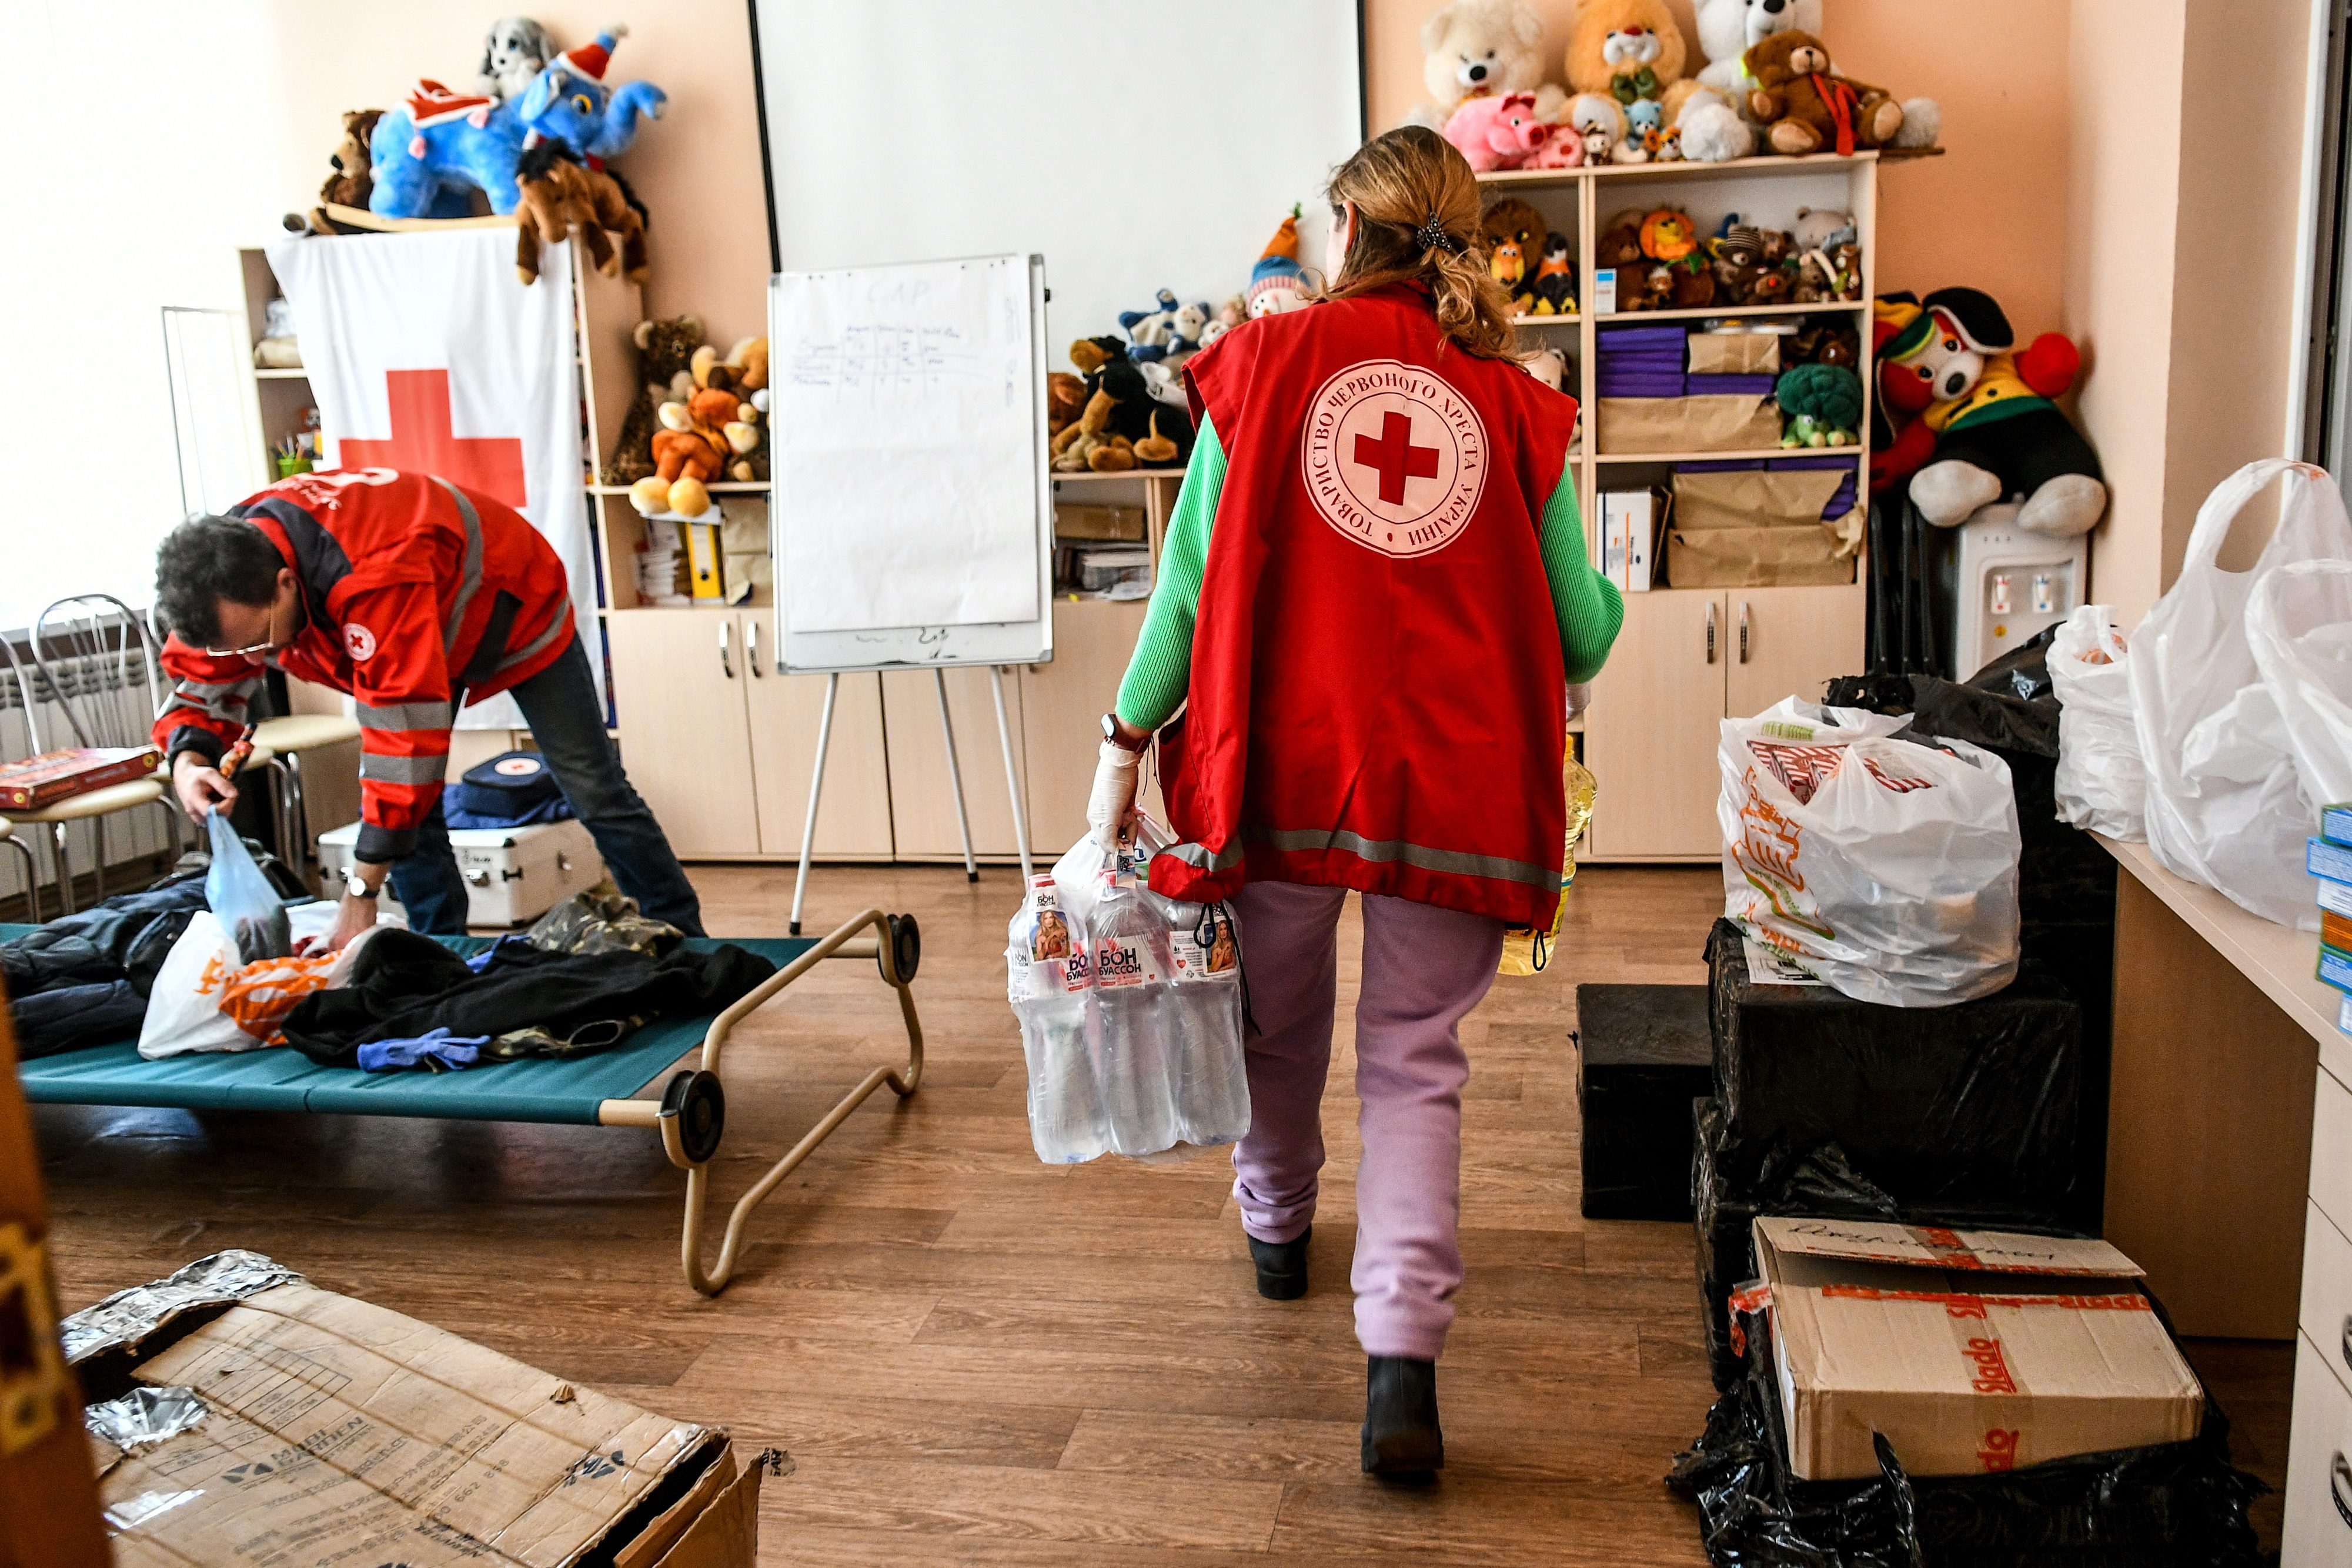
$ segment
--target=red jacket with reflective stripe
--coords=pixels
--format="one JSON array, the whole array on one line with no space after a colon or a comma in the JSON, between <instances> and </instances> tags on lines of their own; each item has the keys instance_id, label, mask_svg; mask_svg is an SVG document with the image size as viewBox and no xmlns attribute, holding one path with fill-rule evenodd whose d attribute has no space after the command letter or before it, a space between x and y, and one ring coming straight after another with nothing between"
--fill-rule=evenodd
<instances>
[{"instance_id":1,"label":"red jacket with reflective stripe","mask_svg":"<svg viewBox=\"0 0 2352 1568\"><path fill-rule=\"evenodd\" d=\"M1510 361L1475 358L1443 342L1424 293L1402 287L1244 323L1186 364L1192 399L1213 420L1228 458L1199 601L1186 714L1161 737L1167 804L1181 842L1151 862L1153 889L1192 901L1224 897L1253 879L1350 887L1543 927L1556 908L1564 837L1565 685L1558 626L1538 541L1541 513L1566 465L1577 405Z\"/></svg>"},{"instance_id":2,"label":"red jacket with reflective stripe","mask_svg":"<svg viewBox=\"0 0 2352 1568\"><path fill-rule=\"evenodd\" d=\"M527 519L497 500L426 476L368 469L306 474L278 483L228 510L265 533L299 579L308 622L298 639L271 661L288 674L355 696L362 727L361 859L382 862L406 855L441 794L456 690L470 702L506 689L542 671L561 655L573 631L569 586L560 558ZM208 655L172 635L162 660L178 685L154 727L155 742L172 754L190 748L215 760L239 731L263 672L258 659Z\"/></svg>"}]
</instances>

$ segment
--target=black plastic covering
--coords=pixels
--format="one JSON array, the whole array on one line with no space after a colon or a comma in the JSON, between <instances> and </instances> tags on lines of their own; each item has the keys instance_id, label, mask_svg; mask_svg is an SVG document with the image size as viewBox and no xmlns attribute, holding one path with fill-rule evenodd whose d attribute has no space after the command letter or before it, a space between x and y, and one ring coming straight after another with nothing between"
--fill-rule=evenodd
<instances>
[{"instance_id":1,"label":"black plastic covering","mask_svg":"<svg viewBox=\"0 0 2352 1568\"><path fill-rule=\"evenodd\" d=\"M2228 1462L2228 1421L2209 1397L2202 1430L2191 1441L2065 1458L2000 1474L1948 1478L1910 1478L1883 1436L1877 1442L1881 1477L1865 1480L1802 1481L1790 1475L1766 1313L1742 1314L1751 1350L1747 1371L1711 1408L1704 1436L1676 1460L1666 1484L1698 1505L1704 1546L1716 1568L2248 1568L2262 1562L2247 1508L2269 1489Z\"/></svg>"},{"instance_id":2,"label":"black plastic covering","mask_svg":"<svg viewBox=\"0 0 2352 1568\"><path fill-rule=\"evenodd\" d=\"M1698 1099L1692 1106L1696 1147L1693 1179L1697 1270L1710 1370L1718 1389L1728 1387L1740 1375L1741 1360L1732 1348L1727 1304L1730 1291L1756 1277L1751 1224L1760 1215L1868 1220L2051 1235L2080 1236L2059 1203L2027 1193L2006 1198L1968 1193L1925 1202L1898 1196L1860 1170L1835 1139L1764 1144L1732 1134L1717 1102ZM1878 1175L1899 1185L1909 1162L1897 1159L1876 1167Z\"/></svg>"},{"instance_id":3,"label":"black plastic covering","mask_svg":"<svg viewBox=\"0 0 2352 1568\"><path fill-rule=\"evenodd\" d=\"M1577 988L1580 1208L1585 1218L1680 1221L1692 1218L1690 1102L1713 1092L1706 987L1693 985L1583 985Z\"/></svg>"}]
</instances>

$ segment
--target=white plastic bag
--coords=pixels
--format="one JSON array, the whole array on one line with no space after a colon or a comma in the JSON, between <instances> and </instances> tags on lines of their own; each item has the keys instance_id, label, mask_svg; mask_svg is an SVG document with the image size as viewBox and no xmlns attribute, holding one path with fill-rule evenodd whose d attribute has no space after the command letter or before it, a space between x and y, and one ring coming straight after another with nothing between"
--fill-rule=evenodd
<instances>
[{"instance_id":1,"label":"white plastic bag","mask_svg":"<svg viewBox=\"0 0 2352 1568\"><path fill-rule=\"evenodd\" d=\"M2316 559L2283 566L2256 584L2247 612L2247 633L2259 670L2281 718L2305 798L2318 808L2352 800L2352 559Z\"/></svg>"},{"instance_id":2,"label":"white plastic bag","mask_svg":"<svg viewBox=\"0 0 2352 1568\"><path fill-rule=\"evenodd\" d=\"M2283 925L2317 928L2310 884L2304 869L2303 841L2316 827L2316 807L2305 796L2288 741L2288 725L2257 664L2247 632L2247 610L2256 586L2279 568L2301 560L2352 557L2352 525L2335 483L2324 470L2281 458L2250 463L2214 489L2200 507L2178 578L2132 636L2128 671L2137 734L2147 770L2147 839L2155 858L2177 874L2215 888L2252 912ZM2252 570L2226 571L2216 561L2237 514L2254 495L2284 476L2278 525Z\"/></svg>"},{"instance_id":3,"label":"white plastic bag","mask_svg":"<svg viewBox=\"0 0 2352 1568\"><path fill-rule=\"evenodd\" d=\"M2056 807L2061 821L2126 841L2145 841L2147 776L2140 751L2130 692L2126 644L2112 622L2113 607L2094 604L2080 606L2056 630L2045 664L2060 705L2060 755L2055 772Z\"/></svg>"},{"instance_id":4,"label":"white plastic bag","mask_svg":"<svg viewBox=\"0 0 2352 1568\"><path fill-rule=\"evenodd\" d=\"M1718 752L1727 915L1752 937L1851 998L1898 1007L1941 1007L1998 991L2014 978L2019 955L2018 865L2021 848L2010 771L1999 757L1962 741L1895 739L1908 722L1855 709L1826 708L1791 697L1753 718L1723 721Z\"/></svg>"},{"instance_id":5,"label":"white plastic bag","mask_svg":"<svg viewBox=\"0 0 2352 1568\"><path fill-rule=\"evenodd\" d=\"M138 1044L139 1054L149 1061L187 1053L243 1051L263 1047L268 1036L248 1033L239 1015L250 1021L263 1015L244 1004L267 1000L257 983L272 966L283 966L282 978L308 988L322 988L298 978L318 965L300 957L259 960L252 966L244 965L226 924L209 910L196 912L160 967L151 988ZM334 929L339 907L334 902L320 901L281 908L293 939L326 937ZM361 944L355 940L334 957L344 967ZM339 971L331 967L323 983L332 986ZM224 1002L232 1002L236 1012L224 1010Z\"/></svg>"},{"instance_id":6,"label":"white plastic bag","mask_svg":"<svg viewBox=\"0 0 2352 1568\"><path fill-rule=\"evenodd\" d=\"M265 877L225 810L215 809L206 816L211 859L205 883L207 905L230 934L245 963L285 955L292 950L285 903Z\"/></svg>"}]
</instances>

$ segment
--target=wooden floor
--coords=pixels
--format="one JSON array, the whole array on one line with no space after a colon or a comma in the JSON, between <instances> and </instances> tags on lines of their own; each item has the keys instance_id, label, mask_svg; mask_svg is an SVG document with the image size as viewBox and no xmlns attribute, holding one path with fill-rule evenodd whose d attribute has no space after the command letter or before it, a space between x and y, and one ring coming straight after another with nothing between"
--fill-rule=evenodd
<instances>
[{"instance_id":1,"label":"wooden floor","mask_svg":"<svg viewBox=\"0 0 2352 1568\"><path fill-rule=\"evenodd\" d=\"M796 1468L764 1491L764 1563L1064 1564L1672 1564L1702 1563L1693 1513L1659 1484L1674 1453L1699 1431L1711 1394L1699 1346L1690 1228L1579 1218L1572 997L1579 981L1699 981L1701 940L1722 895L1714 871L1587 870L1549 972L1501 981L1464 1029L1474 1068L1465 1108L1463 1242L1469 1272L1440 1380L1450 1467L1433 1490L1391 1490L1357 1473L1363 1375L1346 1290L1356 1159L1350 1030L1359 928L1351 913L1342 946L1340 1040L1326 1115L1331 1155L1304 1301L1257 1299L1223 1161L1045 1168L1029 1148L1018 1038L1003 994L1002 936L1019 889L1013 872L842 867L817 873L808 922L817 931L868 903L919 915L926 936L919 993L930 1050L920 1093L862 1109L761 1214L743 1279L711 1302L684 1286L675 1260L681 1180L647 1135L617 1131L227 1113L36 1109L68 1309L226 1246L258 1249L313 1277L661 1411L789 1450ZM870 1065L892 1059L895 1006L866 964L827 965L773 1023L737 1035L718 1189L730 1197ZM2243 1461L2275 1482L2284 1469L2288 1363L2283 1347L2208 1343L2194 1357L2239 1420ZM715 935L779 935L792 892L790 868L695 868Z\"/></svg>"}]
</instances>

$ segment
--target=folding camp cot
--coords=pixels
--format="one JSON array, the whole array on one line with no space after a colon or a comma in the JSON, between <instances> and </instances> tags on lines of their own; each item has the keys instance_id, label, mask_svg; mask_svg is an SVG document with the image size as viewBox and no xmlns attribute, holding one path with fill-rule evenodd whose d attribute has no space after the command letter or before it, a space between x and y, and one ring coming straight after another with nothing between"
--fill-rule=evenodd
<instances>
[{"instance_id":1,"label":"folding camp cot","mask_svg":"<svg viewBox=\"0 0 2352 1568\"><path fill-rule=\"evenodd\" d=\"M290 1048L142 1060L132 1040L100 1045L24 1061L18 1071L26 1098L37 1103L212 1110L230 1109L615 1126L655 1130L670 1161L687 1172L682 1250L685 1277L695 1291L716 1295L731 1279L751 1213L877 1089L886 1083L901 1098L916 1092L924 1058L920 1023L910 988L921 955L916 919L869 909L822 938L730 939L779 965L776 974L717 1016L656 1019L610 1051L570 1060L536 1059L492 1063L455 1072L383 1072L320 1066ZM872 958L883 981L896 990L908 1041L905 1067L877 1066L736 1201L715 1266L706 1272L701 1259L709 1166L724 1132L726 1103L720 1064L731 1030L823 960ZM488 938L441 937L461 955L490 946ZM667 1071L698 1042L698 1065ZM0 941L37 928L0 924ZM706 951L722 943L689 938L688 947ZM659 1098L638 1097L659 1082Z\"/></svg>"}]
</instances>

